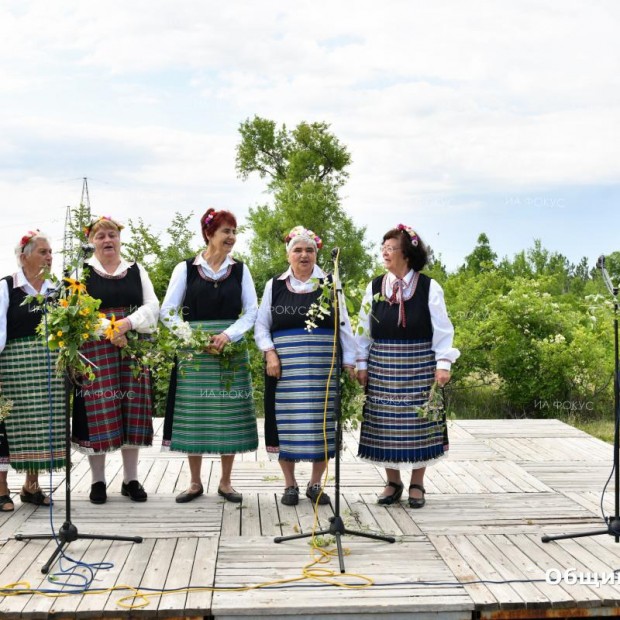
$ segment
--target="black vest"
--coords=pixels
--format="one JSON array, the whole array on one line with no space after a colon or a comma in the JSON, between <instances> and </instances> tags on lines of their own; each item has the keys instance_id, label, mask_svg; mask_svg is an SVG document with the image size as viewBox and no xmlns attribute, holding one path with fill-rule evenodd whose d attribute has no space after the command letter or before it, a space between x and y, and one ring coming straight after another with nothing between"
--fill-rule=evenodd
<instances>
[{"instance_id":1,"label":"black vest","mask_svg":"<svg viewBox=\"0 0 620 620\"><path fill-rule=\"evenodd\" d=\"M42 317L42 306L34 302L26 305L22 305L23 301L29 295L20 287L14 289L14 281L13 276L7 276L3 279L7 282L9 295L9 303L7 311L7 341L28 336L34 336L36 333L36 328L40 322Z\"/></svg>"},{"instance_id":2,"label":"black vest","mask_svg":"<svg viewBox=\"0 0 620 620\"><path fill-rule=\"evenodd\" d=\"M108 276L102 275L95 271L93 267L87 264L83 267L88 270L88 275L84 280L88 294L95 298L101 300L100 311L110 308L127 308L129 315L143 305L143 296L141 278L138 264L134 263L127 270L123 276Z\"/></svg>"},{"instance_id":3,"label":"black vest","mask_svg":"<svg viewBox=\"0 0 620 620\"><path fill-rule=\"evenodd\" d=\"M229 266L227 274L219 280L213 280L204 276L199 265L193 265L195 258L186 259L187 275L186 290L182 305L183 309L183 319L187 321L210 320L237 320L243 311L242 294L243 263L238 261Z\"/></svg>"},{"instance_id":4,"label":"black vest","mask_svg":"<svg viewBox=\"0 0 620 620\"><path fill-rule=\"evenodd\" d=\"M313 291L306 293L296 293L288 289L287 281L274 278L272 282L272 301L271 305L272 325L271 331L276 332L281 330L305 328L308 319L307 312L311 305L318 300L321 294L322 288L320 287ZM334 325L333 310L330 315L317 322L317 327L333 329ZM331 276L327 276L329 282L331 283ZM319 280L320 284L323 285L323 280Z\"/></svg>"},{"instance_id":5,"label":"black vest","mask_svg":"<svg viewBox=\"0 0 620 620\"><path fill-rule=\"evenodd\" d=\"M398 326L399 307L398 303L391 304L387 301L372 301L372 316L370 317L371 335L373 339L416 340L432 340L433 332L430 311L428 305L429 294L431 278L423 274L419 274L419 278L414 295L404 303L406 320L406 327ZM382 284L385 274L372 280L373 298L382 292Z\"/></svg>"}]
</instances>

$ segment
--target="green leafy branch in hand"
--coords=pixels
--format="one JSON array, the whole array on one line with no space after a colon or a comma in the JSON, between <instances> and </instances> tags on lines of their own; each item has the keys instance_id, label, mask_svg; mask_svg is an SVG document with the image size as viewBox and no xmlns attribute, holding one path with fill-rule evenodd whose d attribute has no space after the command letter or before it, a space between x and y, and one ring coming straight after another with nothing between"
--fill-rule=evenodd
<instances>
[{"instance_id":1,"label":"green leafy branch in hand","mask_svg":"<svg viewBox=\"0 0 620 620\"><path fill-rule=\"evenodd\" d=\"M357 380L350 377L346 371L340 374L340 417L343 430L356 429L362 421L363 413L363 408L365 403L366 397L364 390Z\"/></svg>"},{"instance_id":2,"label":"green leafy branch in hand","mask_svg":"<svg viewBox=\"0 0 620 620\"><path fill-rule=\"evenodd\" d=\"M428 400L424 405L414 407L414 412L421 418L426 418L432 421L442 421L445 411L445 406L443 394L438 388L437 382L434 382L429 393Z\"/></svg>"},{"instance_id":3,"label":"green leafy branch in hand","mask_svg":"<svg viewBox=\"0 0 620 620\"><path fill-rule=\"evenodd\" d=\"M139 377L145 367L150 368L154 378L159 376L168 377L176 360L182 372L182 364L191 362L195 354L208 353L217 356L220 360L222 370L234 373L237 369L233 359L244 349L245 345L243 341L236 343L228 342L218 354L211 345L214 334L201 328L192 328L190 324L184 321L173 323L168 323L169 327L165 325L158 325L154 332L146 337L140 335L133 331L127 332L127 346L122 349L122 357L129 357L133 360L132 371L135 377Z\"/></svg>"}]
</instances>

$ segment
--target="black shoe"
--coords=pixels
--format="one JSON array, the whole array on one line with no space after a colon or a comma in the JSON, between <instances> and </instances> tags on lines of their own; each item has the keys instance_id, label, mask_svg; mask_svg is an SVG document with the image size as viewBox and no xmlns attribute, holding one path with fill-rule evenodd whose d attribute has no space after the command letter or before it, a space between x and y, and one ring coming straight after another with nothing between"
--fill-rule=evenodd
<instances>
[{"instance_id":1,"label":"black shoe","mask_svg":"<svg viewBox=\"0 0 620 620\"><path fill-rule=\"evenodd\" d=\"M5 512L10 512L14 511L14 504L9 494L0 496L0 513Z\"/></svg>"},{"instance_id":2,"label":"black shoe","mask_svg":"<svg viewBox=\"0 0 620 620\"><path fill-rule=\"evenodd\" d=\"M123 481L120 493L124 496L129 496L132 501L139 502L143 502L147 501L147 494L141 484L136 480L132 480L128 483L126 485Z\"/></svg>"},{"instance_id":3,"label":"black shoe","mask_svg":"<svg viewBox=\"0 0 620 620\"><path fill-rule=\"evenodd\" d=\"M106 484L100 481L95 483L91 485L91 489L89 498L91 503L96 504L102 504L106 503L107 499Z\"/></svg>"},{"instance_id":4,"label":"black shoe","mask_svg":"<svg viewBox=\"0 0 620 620\"><path fill-rule=\"evenodd\" d=\"M201 483L197 491L190 490L196 485L191 484L189 490L183 492L176 496L175 502L180 503L187 503L200 496L204 494L204 489Z\"/></svg>"},{"instance_id":5,"label":"black shoe","mask_svg":"<svg viewBox=\"0 0 620 620\"><path fill-rule=\"evenodd\" d=\"M52 503L48 496L40 489L38 489L34 492L29 492L22 488L20 495L20 499L22 503L30 503L39 506L50 506Z\"/></svg>"},{"instance_id":6,"label":"black shoe","mask_svg":"<svg viewBox=\"0 0 620 620\"><path fill-rule=\"evenodd\" d=\"M380 505L391 505L399 501L402 495L404 488L404 484L392 482L389 482L385 485L391 487L395 489L391 495L385 496L383 495L379 496L377 503Z\"/></svg>"},{"instance_id":7,"label":"black shoe","mask_svg":"<svg viewBox=\"0 0 620 620\"><path fill-rule=\"evenodd\" d=\"M422 508L425 504L425 490L422 485L414 484L409 485L409 490L414 489L420 490L423 494L423 498L415 498L409 497L408 502L410 507L415 509Z\"/></svg>"},{"instance_id":8,"label":"black shoe","mask_svg":"<svg viewBox=\"0 0 620 620\"><path fill-rule=\"evenodd\" d=\"M280 502L284 505L291 506L297 505L299 501L299 487L295 486L286 487L286 488Z\"/></svg>"},{"instance_id":9,"label":"black shoe","mask_svg":"<svg viewBox=\"0 0 620 620\"><path fill-rule=\"evenodd\" d=\"M243 499L242 493L235 492L234 488L232 492L226 492L222 490L219 486L217 491L218 495L230 502L237 503L241 503Z\"/></svg>"},{"instance_id":10,"label":"black shoe","mask_svg":"<svg viewBox=\"0 0 620 620\"><path fill-rule=\"evenodd\" d=\"M313 504L317 503L317 497L318 499L318 504L321 505L330 504L330 497L326 493L322 492L321 484L317 483L312 485L308 484L306 491L306 496L310 499Z\"/></svg>"}]
</instances>

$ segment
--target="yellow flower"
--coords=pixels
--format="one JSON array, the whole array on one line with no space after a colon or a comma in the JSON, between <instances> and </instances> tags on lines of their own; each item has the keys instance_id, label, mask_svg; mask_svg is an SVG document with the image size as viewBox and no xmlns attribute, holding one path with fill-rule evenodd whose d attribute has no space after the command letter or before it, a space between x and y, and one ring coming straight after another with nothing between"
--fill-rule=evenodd
<instances>
[{"instance_id":1,"label":"yellow flower","mask_svg":"<svg viewBox=\"0 0 620 620\"><path fill-rule=\"evenodd\" d=\"M61 330L60 329L57 333L57 336L60 337L63 335L63 331Z\"/></svg>"},{"instance_id":2,"label":"yellow flower","mask_svg":"<svg viewBox=\"0 0 620 620\"><path fill-rule=\"evenodd\" d=\"M104 333L105 338L112 340L114 334L119 332L120 330L118 326L119 321L117 321L113 313L109 320L110 322Z\"/></svg>"},{"instance_id":3,"label":"yellow flower","mask_svg":"<svg viewBox=\"0 0 620 620\"><path fill-rule=\"evenodd\" d=\"M68 307L69 303L66 299L60 299L59 302L60 305L64 308Z\"/></svg>"},{"instance_id":4,"label":"yellow flower","mask_svg":"<svg viewBox=\"0 0 620 620\"><path fill-rule=\"evenodd\" d=\"M77 294L79 295L86 292L86 288L84 284L81 283L75 279L67 277L63 279L70 284L68 287L72 294Z\"/></svg>"},{"instance_id":5,"label":"yellow flower","mask_svg":"<svg viewBox=\"0 0 620 620\"><path fill-rule=\"evenodd\" d=\"M82 337L84 340L88 339L89 335L88 333L84 333L83 332Z\"/></svg>"},{"instance_id":6,"label":"yellow flower","mask_svg":"<svg viewBox=\"0 0 620 620\"><path fill-rule=\"evenodd\" d=\"M62 340L58 342L59 347L64 347L64 343L65 345L64 340L63 342Z\"/></svg>"},{"instance_id":7,"label":"yellow flower","mask_svg":"<svg viewBox=\"0 0 620 620\"><path fill-rule=\"evenodd\" d=\"M106 317L107 316L103 313L98 313L98 318L101 319L105 319Z\"/></svg>"}]
</instances>

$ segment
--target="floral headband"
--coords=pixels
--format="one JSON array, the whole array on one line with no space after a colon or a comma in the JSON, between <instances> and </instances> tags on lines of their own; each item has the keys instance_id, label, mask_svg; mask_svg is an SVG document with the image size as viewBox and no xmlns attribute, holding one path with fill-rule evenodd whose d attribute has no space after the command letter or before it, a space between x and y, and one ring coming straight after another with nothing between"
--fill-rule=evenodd
<instances>
[{"instance_id":1,"label":"floral headband","mask_svg":"<svg viewBox=\"0 0 620 620\"><path fill-rule=\"evenodd\" d=\"M287 245L287 252L292 246L290 242L299 237L306 238L310 240L316 244L317 249L321 249L323 245L321 238L312 231L301 226L296 226L291 230L285 238L285 242Z\"/></svg>"},{"instance_id":2,"label":"floral headband","mask_svg":"<svg viewBox=\"0 0 620 620\"><path fill-rule=\"evenodd\" d=\"M23 253L25 248L32 239L39 234L41 230L37 229L33 231L32 230L28 231L21 239L19 244L21 248L21 252Z\"/></svg>"},{"instance_id":3,"label":"floral headband","mask_svg":"<svg viewBox=\"0 0 620 620\"><path fill-rule=\"evenodd\" d=\"M100 217L93 219L88 225L84 227L83 231L86 236L89 237L94 226L103 221L107 221L111 223L116 226L120 232L124 227L123 225L117 222L108 216L100 216Z\"/></svg>"},{"instance_id":4,"label":"floral headband","mask_svg":"<svg viewBox=\"0 0 620 620\"><path fill-rule=\"evenodd\" d=\"M411 238L411 242L414 247L417 247L419 243L419 238L416 232L412 228L408 226L400 223L397 227L399 230L405 232Z\"/></svg>"},{"instance_id":5,"label":"floral headband","mask_svg":"<svg viewBox=\"0 0 620 620\"><path fill-rule=\"evenodd\" d=\"M209 225L218 213L218 211L213 211L211 212L205 216L202 222L202 227L205 228L209 226Z\"/></svg>"}]
</instances>

